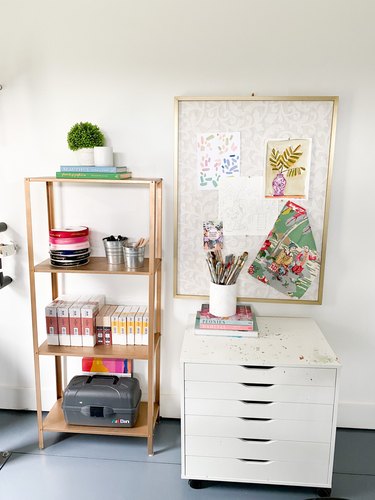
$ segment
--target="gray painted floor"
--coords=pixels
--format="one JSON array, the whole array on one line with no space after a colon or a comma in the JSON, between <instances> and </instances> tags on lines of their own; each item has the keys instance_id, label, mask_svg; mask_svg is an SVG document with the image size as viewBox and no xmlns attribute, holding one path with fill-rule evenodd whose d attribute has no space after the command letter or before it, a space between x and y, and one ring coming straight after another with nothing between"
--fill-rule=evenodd
<instances>
[{"instance_id":1,"label":"gray painted floor","mask_svg":"<svg viewBox=\"0 0 375 500\"><path fill-rule=\"evenodd\" d=\"M155 457L147 457L146 439L103 436L55 434L46 433L45 450L39 450L37 444L36 414L31 412L0 410L0 451L8 450L12 454L0 471L0 500L7 500L108 500L187 500L191 499L198 500L303 500L316 497L314 489L231 483L208 483L204 489L192 490L185 481L180 479L180 428L178 420L163 419L157 428L155 436ZM375 500L375 431L338 429L337 437L332 496L353 500Z\"/></svg>"}]
</instances>

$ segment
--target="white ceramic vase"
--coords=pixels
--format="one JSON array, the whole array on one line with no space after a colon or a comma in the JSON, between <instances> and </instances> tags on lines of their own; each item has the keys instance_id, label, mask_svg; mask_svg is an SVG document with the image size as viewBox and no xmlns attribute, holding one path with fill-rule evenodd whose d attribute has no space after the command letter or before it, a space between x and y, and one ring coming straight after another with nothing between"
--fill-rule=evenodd
<instances>
[{"instance_id":1,"label":"white ceramic vase","mask_svg":"<svg viewBox=\"0 0 375 500\"><path fill-rule=\"evenodd\" d=\"M94 148L82 148L78 150L77 149L76 154L77 160L79 165L84 166L94 166Z\"/></svg>"},{"instance_id":2,"label":"white ceramic vase","mask_svg":"<svg viewBox=\"0 0 375 500\"><path fill-rule=\"evenodd\" d=\"M94 158L95 166L113 166L113 148L109 146L104 146L102 147L94 147Z\"/></svg>"},{"instance_id":3,"label":"white ceramic vase","mask_svg":"<svg viewBox=\"0 0 375 500\"><path fill-rule=\"evenodd\" d=\"M237 284L227 285L221 284L217 284L210 282L209 313L219 317L226 317L234 315L236 312L237 288Z\"/></svg>"}]
</instances>

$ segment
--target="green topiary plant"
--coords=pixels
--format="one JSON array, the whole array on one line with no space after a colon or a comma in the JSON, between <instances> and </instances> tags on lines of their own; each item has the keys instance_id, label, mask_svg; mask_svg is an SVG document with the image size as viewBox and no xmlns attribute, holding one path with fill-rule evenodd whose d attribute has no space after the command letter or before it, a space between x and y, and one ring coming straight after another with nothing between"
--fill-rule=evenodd
<instances>
[{"instance_id":1,"label":"green topiary plant","mask_svg":"<svg viewBox=\"0 0 375 500\"><path fill-rule=\"evenodd\" d=\"M104 146L105 140L104 135L101 131L97 125L94 125L89 122L82 122L74 124L68 133L67 138L68 145L71 150L76 151L83 148L88 148L99 147Z\"/></svg>"}]
</instances>

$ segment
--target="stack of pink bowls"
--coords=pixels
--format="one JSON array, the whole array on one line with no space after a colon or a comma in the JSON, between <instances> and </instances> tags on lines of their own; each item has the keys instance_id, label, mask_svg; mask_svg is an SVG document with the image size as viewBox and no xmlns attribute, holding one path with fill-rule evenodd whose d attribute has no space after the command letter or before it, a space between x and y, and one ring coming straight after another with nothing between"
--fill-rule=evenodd
<instances>
[{"instance_id":1,"label":"stack of pink bowls","mask_svg":"<svg viewBox=\"0 0 375 500\"><path fill-rule=\"evenodd\" d=\"M88 263L90 254L89 235L89 228L85 226L77 226L79 227L56 228L50 230L49 235L50 261L52 265L57 266L67 267L84 265Z\"/></svg>"}]
</instances>

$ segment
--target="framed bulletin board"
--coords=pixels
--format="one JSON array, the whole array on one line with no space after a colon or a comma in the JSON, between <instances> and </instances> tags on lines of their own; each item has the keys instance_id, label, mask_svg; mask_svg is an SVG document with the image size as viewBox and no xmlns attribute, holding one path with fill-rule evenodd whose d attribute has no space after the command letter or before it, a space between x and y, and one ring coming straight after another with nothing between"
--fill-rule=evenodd
<instances>
[{"instance_id":1,"label":"framed bulletin board","mask_svg":"<svg viewBox=\"0 0 375 500\"><path fill-rule=\"evenodd\" d=\"M211 227L216 233L214 244L221 244L223 255L248 253L248 259L238 279L238 296L240 300L289 303L321 304L322 300L330 192L338 97L175 97L175 222L174 297L201 298L208 296L210 277L206 261L206 252L212 248L212 242L203 235Z\"/></svg>"}]
</instances>

